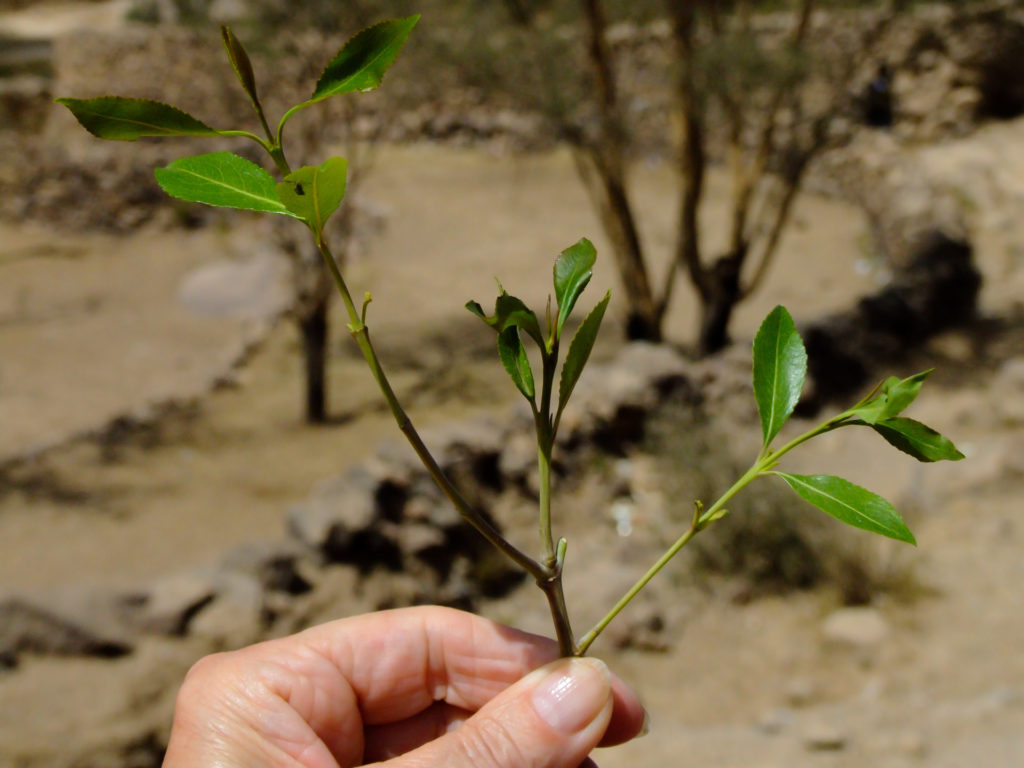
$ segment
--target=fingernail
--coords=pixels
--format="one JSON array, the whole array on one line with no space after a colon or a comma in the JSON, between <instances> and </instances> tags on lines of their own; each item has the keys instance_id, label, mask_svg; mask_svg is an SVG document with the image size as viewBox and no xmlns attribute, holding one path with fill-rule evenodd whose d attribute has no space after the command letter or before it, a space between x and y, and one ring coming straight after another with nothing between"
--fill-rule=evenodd
<instances>
[{"instance_id":1,"label":"fingernail","mask_svg":"<svg viewBox=\"0 0 1024 768\"><path fill-rule=\"evenodd\" d=\"M644 718L639 732L635 738L640 738L649 734L651 725L650 720L650 716L648 712L645 707L644 712Z\"/></svg>"},{"instance_id":2,"label":"fingernail","mask_svg":"<svg viewBox=\"0 0 1024 768\"><path fill-rule=\"evenodd\" d=\"M598 659L588 658L575 658L558 662L535 688L532 697L533 706L542 719L554 729L563 733L570 734L580 731L600 714L605 707L611 694L610 683L610 674L605 664Z\"/></svg>"}]
</instances>

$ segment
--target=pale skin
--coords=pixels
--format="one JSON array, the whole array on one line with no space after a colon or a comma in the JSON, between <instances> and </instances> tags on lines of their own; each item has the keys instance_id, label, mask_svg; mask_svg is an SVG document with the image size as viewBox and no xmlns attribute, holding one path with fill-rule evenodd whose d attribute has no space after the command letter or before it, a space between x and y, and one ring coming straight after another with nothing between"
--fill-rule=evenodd
<instances>
[{"instance_id":1,"label":"pale skin","mask_svg":"<svg viewBox=\"0 0 1024 768\"><path fill-rule=\"evenodd\" d=\"M315 627L296 635L205 658L189 672L179 694L164 768L346 768L374 763L391 768L569 768L594 765L587 756L596 747L626 742L644 731L646 715L635 694L594 659L559 659L555 641L505 627L468 613L437 607L417 607L351 617Z\"/></svg>"}]
</instances>

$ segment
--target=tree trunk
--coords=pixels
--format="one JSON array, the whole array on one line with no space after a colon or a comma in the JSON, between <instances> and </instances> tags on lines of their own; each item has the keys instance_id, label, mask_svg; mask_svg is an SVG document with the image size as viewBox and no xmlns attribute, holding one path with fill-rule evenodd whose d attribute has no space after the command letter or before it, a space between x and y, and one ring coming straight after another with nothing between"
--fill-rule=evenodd
<instances>
[{"instance_id":1,"label":"tree trunk","mask_svg":"<svg viewBox=\"0 0 1024 768\"><path fill-rule=\"evenodd\" d=\"M743 261L743 253L734 253L719 258L705 276L707 292L703 295L700 310L700 328L698 340L698 354L703 357L721 350L729 343L728 327L735 307L741 299L740 282L740 273Z\"/></svg>"},{"instance_id":2,"label":"tree trunk","mask_svg":"<svg viewBox=\"0 0 1024 768\"><path fill-rule=\"evenodd\" d=\"M328 322L329 294L321 294L314 303L308 307L308 311L297 318L302 339L306 392L305 396L306 408L306 419L308 423L322 424L327 421L326 371L328 355L329 327Z\"/></svg>"},{"instance_id":3,"label":"tree trunk","mask_svg":"<svg viewBox=\"0 0 1024 768\"><path fill-rule=\"evenodd\" d=\"M613 243L618 269L628 304L626 331L627 339L659 342L662 338L661 320L662 316L652 293L641 246L624 181L621 177L610 174L603 179L608 202L604 219L605 229Z\"/></svg>"},{"instance_id":4,"label":"tree trunk","mask_svg":"<svg viewBox=\"0 0 1024 768\"><path fill-rule=\"evenodd\" d=\"M606 37L607 20L600 0L582 0L581 5L588 31L588 54L599 97L600 117L600 130L596 139L582 141L580 146L587 146L600 190L598 196L603 227L611 240L627 303L626 337L630 340L661 341L661 322L663 313L654 297L648 276L643 249L626 182L626 133L623 127L621 108L614 70L613 56Z\"/></svg>"}]
</instances>

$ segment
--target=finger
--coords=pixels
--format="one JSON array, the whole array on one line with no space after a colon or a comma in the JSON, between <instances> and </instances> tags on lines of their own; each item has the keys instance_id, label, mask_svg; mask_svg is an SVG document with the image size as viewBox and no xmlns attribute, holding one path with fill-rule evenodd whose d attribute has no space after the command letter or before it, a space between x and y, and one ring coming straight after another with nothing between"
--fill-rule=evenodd
<instances>
[{"instance_id":1,"label":"finger","mask_svg":"<svg viewBox=\"0 0 1024 768\"><path fill-rule=\"evenodd\" d=\"M384 760L401 755L441 736L461 725L471 716L471 712L439 702L405 721L366 728L364 760L368 762ZM621 744L635 737L645 729L646 714L633 692L616 677L612 676L613 715L599 745L605 747ZM588 758L579 768L597 768Z\"/></svg>"},{"instance_id":2,"label":"finger","mask_svg":"<svg viewBox=\"0 0 1024 768\"><path fill-rule=\"evenodd\" d=\"M458 727L468 719L472 713L439 701L411 718L400 722L368 727L365 733L365 744L364 761L369 762L386 760L404 754L425 744Z\"/></svg>"},{"instance_id":3,"label":"finger","mask_svg":"<svg viewBox=\"0 0 1024 768\"><path fill-rule=\"evenodd\" d=\"M455 708L473 712L530 671L557 657L557 646L551 639L519 631L468 613L440 607L426 606L369 614L329 623L304 632L296 638L309 643L334 663L355 693L362 716L367 726L406 721L441 700ZM611 678L615 709L602 746L611 746L630 740L643 730L646 714L636 694L618 678Z\"/></svg>"},{"instance_id":4,"label":"finger","mask_svg":"<svg viewBox=\"0 0 1024 768\"><path fill-rule=\"evenodd\" d=\"M599 746L606 747L619 745L646 733L648 728L648 717L645 709L636 694L621 680L613 674L611 683L613 700L613 716Z\"/></svg>"},{"instance_id":5,"label":"finger","mask_svg":"<svg viewBox=\"0 0 1024 768\"><path fill-rule=\"evenodd\" d=\"M422 711L438 700L459 708L474 711L528 672L558 657L557 645L550 639L512 629L468 613L440 607L426 606L364 615L326 624L280 642L301 642L332 662L354 691L365 723L370 725L401 721Z\"/></svg>"},{"instance_id":6,"label":"finger","mask_svg":"<svg viewBox=\"0 0 1024 768\"><path fill-rule=\"evenodd\" d=\"M416 750L382 764L378 768L419 768L423 766L443 765L447 768L578 768L602 737L611 719L613 706L611 677L604 663L594 659L561 659L532 673L495 698L458 728Z\"/></svg>"}]
</instances>

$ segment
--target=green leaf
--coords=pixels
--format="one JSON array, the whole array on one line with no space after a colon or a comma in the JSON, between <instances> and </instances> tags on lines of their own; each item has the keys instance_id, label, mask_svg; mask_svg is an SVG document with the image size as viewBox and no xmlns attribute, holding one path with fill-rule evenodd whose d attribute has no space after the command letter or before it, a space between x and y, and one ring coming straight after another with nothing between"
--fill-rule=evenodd
<instances>
[{"instance_id":1,"label":"green leaf","mask_svg":"<svg viewBox=\"0 0 1024 768\"><path fill-rule=\"evenodd\" d=\"M562 252L556 259L553 270L553 276L556 300L559 309L556 327L556 338L560 337L563 326L571 312L580 294L591 279L593 267L596 261L596 249L588 239L584 238Z\"/></svg>"},{"instance_id":2,"label":"green leaf","mask_svg":"<svg viewBox=\"0 0 1024 768\"><path fill-rule=\"evenodd\" d=\"M346 192L347 174L347 161L340 157L332 157L320 166L305 166L288 175L282 182L278 183L276 189L281 201L290 212L307 222L314 232L321 233L327 220L338 208Z\"/></svg>"},{"instance_id":3,"label":"green leaf","mask_svg":"<svg viewBox=\"0 0 1024 768\"><path fill-rule=\"evenodd\" d=\"M239 81L255 107L259 110L259 102L257 94L255 76L251 62L242 44L227 25L221 25L222 37L229 59Z\"/></svg>"},{"instance_id":4,"label":"green leaf","mask_svg":"<svg viewBox=\"0 0 1024 768\"><path fill-rule=\"evenodd\" d=\"M610 300L610 290L605 296L584 319L571 341L568 353L562 367L559 385L559 401L557 414L560 414L566 405L591 353L604 315Z\"/></svg>"},{"instance_id":5,"label":"green leaf","mask_svg":"<svg viewBox=\"0 0 1024 768\"><path fill-rule=\"evenodd\" d=\"M156 169L155 174L159 184L168 195L184 200L217 206L290 215L294 215L284 205L278 197L273 178L261 167L231 152L218 152L179 159L162 169Z\"/></svg>"},{"instance_id":6,"label":"green leaf","mask_svg":"<svg viewBox=\"0 0 1024 768\"><path fill-rule=\"evenodd\" d=\"M519 327L530 335L539 345L543 346L543 340L538 319L533 311L529 309L526 304L516 297L504 293L497 298L495 308L495 317L498 324L496 328L500 331L511 326Z\"/></svg>"},{"instance_id":7,"label":"green leaf","mask_svg":"<svg viewBox=\"0 0 1024 768\"><path fill-rule=\"evenodd\" d=\"M57 102L67 107L86 130L101 139L131 141L145 137L218 136L219 132L181 110L160 102L144 99L116 97L100 97L86 100L70 98L57 98Z\"/></svg>"},{"instance_id":8,"label":"green leaf","mask_svg":"<svg viewBox=\"0 0 1024 768\"><path fill-rule=\"evenodd\" d=\"M852 415L868 424L872 425L880 421L893 418L907 408L917 397L925 379L931 374L932 368L902 380L895 377L888 377L877 389L877 394L862 405L851 411Z\"/></svg>"},{"instance_id":9,"label":"green leaf","mask_svg":"<svg viewBox=\"0 0 1024 768\"><path fill-rule=\"evenodd\" d=\"M888 401L887 418L896 416L910 405L916 399L925 380L934 369L929 369L893 384L888 393Z\"/></svg>"},{"instance_id":10,"label":"green leaf","mask_svg":"<svg viewBox=\"0 0 1024 768\"><path fill-rule=\"evenodd\" d=\"M768 446L791 414L800 396L807 370L807 356L802 340L788 311L783 306L777 306L765 319L755 337L753 348L753 388L762 425L764 446Z\"/></svg>"},{"instance_id":11,"label":"green leaf","mask_svg":"<svg viewBox=\"0 0 1024 768\"><path fill-rule=\"evenodd\" d=\"M535 394L535 385L530 365L525 348L521 342L518 327L511 326L498 334L497 341L499 356L503 364L519 391L529 400L533 402Z\"/></svg>"},{"instance_id":12,"label":"green leaf","mask_svg":"<svg viewBox=\"0 0 1024 768\"><path fill-rule=\"evenodd\" d=\"M527 333L544 349L544 343L537 317L520 299L503 292L496 299L494 316L487 316L478 302L470 301L465 305L468 310L477 316L499 333L510 327L518 327Z\"/></svg>"},{"instance_id":13,"label":"green leaf","mask_svg":"<svg viewBox=\"0 0 1024 768\"><path fill-rule=\"evenodd\" d=\"M317 83L310 101L315 102L331 96L356 91L371 91L379 86L386 71L393 64L412 30L420 18L417 14L406 18L384 21L361 31L348 41L328 64Z\"/></svg>"},{"instance_id":14,"label":"green leaf","mask_svg":"<svg viewBox=\"0 0 1024 768\"><path fill-rule=\"evenodd\" d=\"M916 545L916 540L896 510L883 498L842 478L826 475L807 476L775 472L803 499L828 514L849 525L895 539Z\"/></svg>"},{"instance_id":15,"label":"green leaf","mask_svg":"<svg viewBox=\"0 0 1024 768\"><path fill-rule=\"evenodd\" d=\"M931 462L943 460L959 460L965 458L950 440L931 428L915 420L904 417L893 417L869 425L889 443L900 450L923 462Z\"/></svg>"}]
</instances>

